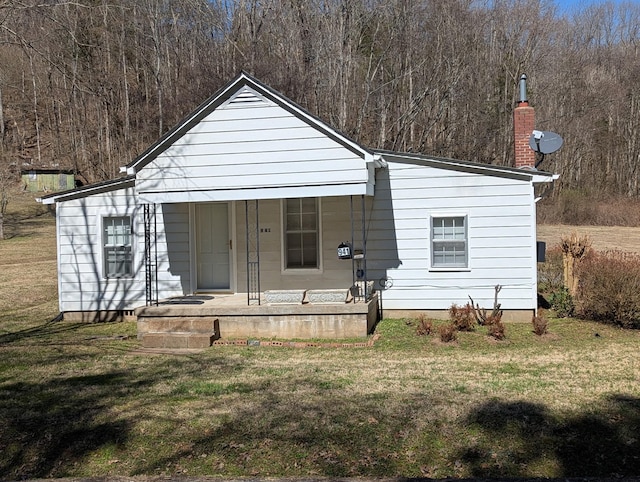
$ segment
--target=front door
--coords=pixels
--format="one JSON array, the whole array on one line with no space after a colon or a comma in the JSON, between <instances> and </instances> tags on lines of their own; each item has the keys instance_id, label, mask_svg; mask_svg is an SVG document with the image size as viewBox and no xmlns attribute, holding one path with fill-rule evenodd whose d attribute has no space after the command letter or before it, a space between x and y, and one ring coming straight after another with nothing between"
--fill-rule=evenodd
<instances>
[{"instance_id":1,"label":"front door","mask_svg":"<svg viewBox=\"0 0 640 482\"><path fill-rule=\"evenodd\" d=\"M229 218L229 207L227 203L196 204L195 214L197 291L230 290L230 255Z\"/></svg>"}]
</instances>

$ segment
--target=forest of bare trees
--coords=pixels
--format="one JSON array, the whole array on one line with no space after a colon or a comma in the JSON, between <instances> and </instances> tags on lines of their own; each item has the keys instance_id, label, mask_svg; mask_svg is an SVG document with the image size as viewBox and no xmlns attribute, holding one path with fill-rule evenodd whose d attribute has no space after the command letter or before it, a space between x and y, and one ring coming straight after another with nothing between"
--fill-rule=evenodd
<instances>
[{"instance_id":1,"label":"forest of bare trees","mask_svg":"<svg viewBox=\"0 0 640 482\"><path fill-rule=\"evenodd\" d=\"M562 174L556 190L580 190L597 195L639 197L638 168L640 161L640 3L602 3L574 12L560 12L552 0L0 0L0 172L15 172L32 167L72 168L84 183L116 177L120 168L243 69L366 146L506 165L512 164L512 112L517 96L517 78L524 72L528 75L529 101L536 109L537 129L556 131L566 139L563 149L545 159L542 169Z\"/></svg>"}]
</instances>

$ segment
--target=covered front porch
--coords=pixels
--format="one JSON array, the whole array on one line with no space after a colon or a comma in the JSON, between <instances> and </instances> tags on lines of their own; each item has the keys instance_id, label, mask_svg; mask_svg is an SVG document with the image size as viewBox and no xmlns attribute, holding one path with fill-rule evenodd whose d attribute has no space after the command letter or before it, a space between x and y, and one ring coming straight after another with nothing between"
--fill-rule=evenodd
<instances>
[{"instance_id":1,"label":"covered front porch","mask_svg":"<svg viewBox=\"0 0 640 482\"><path fill-rule=\"evenodd\" d=\"M340 339L365 337L372 332L378 317L378 298L374 292L367 300L358 301L345 292L345 301L339 302L340 290L315 290L317 293L305 293L301 303L269 301L270 293L261 293L260 304L247 304L248 293L181 296L161 301L156 305L141 307L135 310L138 327L138 336L146 348L201 348L210 346L214 340L221 338L304 339ZM298 297L298 290L293 290L291 294Z\"/></svg>"}]
</instances>

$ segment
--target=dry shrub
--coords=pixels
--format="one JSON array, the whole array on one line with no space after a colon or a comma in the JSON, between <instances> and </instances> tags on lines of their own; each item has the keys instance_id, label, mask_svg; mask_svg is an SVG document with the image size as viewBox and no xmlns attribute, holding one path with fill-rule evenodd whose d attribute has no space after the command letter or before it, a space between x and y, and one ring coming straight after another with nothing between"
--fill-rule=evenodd
<instances>
[{"instance_id":1,"label":"dry shrub","mask_svg":"<svg viewBox=\"0 0 640 482\"><path fill-rule=\"evenodd\" d=\"M433 322L427 318L424 314L420 314L417 319L416 334L419 336L427 336L432 334L434 330Z\"/></svg>"},{"instance_id":2,"label":"dry shrub","mask_svg":"<svg viewBox=\"0 0 640 482\"><path fill-rule=\"evenodd\" d=\"M563 280L563 256L561 246L556 245L546 250L545 258L545 262L537 264L538 272L538 291L543 294L549 294L564 287Z\"/></svg>"},{"instance_id":3,"label":"dry shrub","mask_svg":"<svg viewBox=\"0 0 640 482\"><path fill-rule=\"evenodd\" d=\"M448 323L439 326L438 330L441 342L446 343L453 342L457 340L457 331L455 327L452 323Z\"/></svg>"},{"instance_id":4,"label":"dry shrub","mask_svg":"<svg viewBox=\"0 0 640 482\"><path fill-rule=\"evenodd\" d=\"M540 336L544 335L548 333L548 319L543 315L533 315L532 318L533 331L536 335Z\"/></svg>"},{"instance_id":5,"label":"dry shrub","mask_svg":"<svg viewBox=\"0 0 640 482\"><path fill-rule=\"evenodd\" d=\"M504 340L506 337L506 329L504 323L500 319L496 319L491 323L486 325L487 327L487 335L497 340Z\"/></svg>"},{"instance_id":6,"label":"dry shrub","mask_svg":"<svg viewBox=\"0 0 640 482\"><path fill-rule=\"evenodd\" d=\"M579 266L579 275L580 283L575 301L578 314L587 319L618 325L625 328L640 328L640 255L618 251L608 251L593 254L582 261Z\"/></svg>"},{"instance_id":7,"label":"dry shrub","mask_svg":"<svg viewBox=\"0 0 640 482\"><path fill-rule=\"evenodd\" d=\"M476 322L473 312L473 308L468 302L464 307L460 307L454 304L450 307L449 312L450 319L454 327L459 331L468 331L466 332L474 331Z\"/></svg>"}]
</instances>

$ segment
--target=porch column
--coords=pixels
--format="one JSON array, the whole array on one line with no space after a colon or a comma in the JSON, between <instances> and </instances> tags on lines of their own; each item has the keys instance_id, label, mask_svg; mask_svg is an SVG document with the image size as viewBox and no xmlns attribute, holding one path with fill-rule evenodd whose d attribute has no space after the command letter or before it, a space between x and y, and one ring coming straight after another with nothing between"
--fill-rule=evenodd
<instances>
[{"instance_id":1,"label":"porch column","mask_svg":"<svg viewBox=\"0 0 640 482\"><path fill-rule=\"evenodd\" d=\"M158 305L158 277L157 268L158 264L157 247L157 232L156 203L143 205L144 241L145 288L146 300L146 306Z\"/></svg>"},{"instance_id":2,"label":"porch column","mask_svg":"<svg viewBox=\"0 0 640 482\"><path fill-rule=\"evenodd\" d=\"M352 281L355 288L354 301L368 301L367 278L367 264L366 241L366 209L365 196L361 194L361 213L360 234L361 236L359 249L355 249L355 240L357 227L354 212L354 201L353 196L350 196L351 206L351 235L352 257Z\"/></svg>"},{"instance_id":3,"label":"porch column","mask_svg":"<svg viewBox=\"0 0 640 482\"><path fill-rule=\"evenodd\" d=\"M258 200L245 201L246 223L246 247L247 269L247 305L255 304L260 305L260 271L259 228L259 223Z\"/></svg>"}]
</instances>

